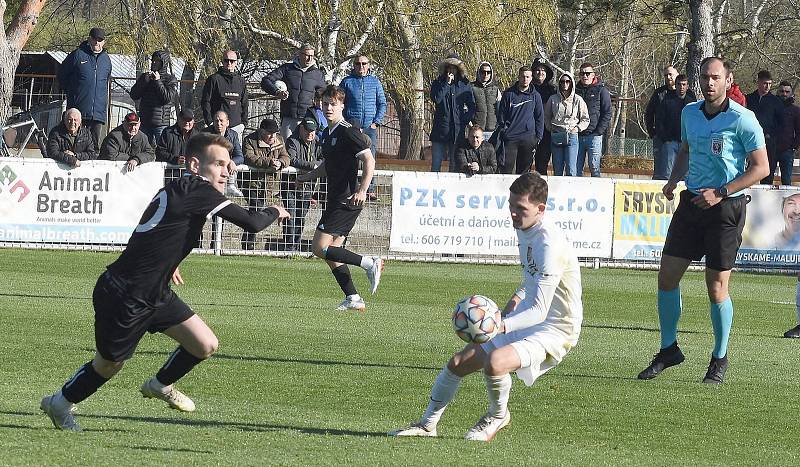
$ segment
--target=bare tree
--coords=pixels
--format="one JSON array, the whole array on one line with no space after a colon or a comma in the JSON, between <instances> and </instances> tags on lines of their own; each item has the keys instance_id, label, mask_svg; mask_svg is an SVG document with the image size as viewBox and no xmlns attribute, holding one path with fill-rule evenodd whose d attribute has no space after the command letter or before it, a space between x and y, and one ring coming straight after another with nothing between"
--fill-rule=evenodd
<instances>
[{"instance_id":1,"label":"bare tree","mask_svg":"<svg viewBox=\"0 0 800 467\"><path fill-rule=\"evenodd\" d=\"M715 51L714 32L714 25L712 21L712 0L689 0L689 4L691 20L690 35L691 39L688 45L688 55L686 69L690 88L699 96L701 93L699 82L700 72L700 63L705 57L713 56Z\"/></svg>"},{"instance_id":2,"label":"bare tree","mask_svg":"<svg viewBox=\"0 0 800 467\"><path fill-rule=\"evenodd\" d=\"M38 21L39 16L45 4L45 0L22 0L19 4L19 8L5 27L4 33L0 38L0 89L0 121L5 122L10 115L15 71L19 63L20 54ZM6 0L0 0L0 13L5 19L7 6Z\"/></svg>"}]
</instances>

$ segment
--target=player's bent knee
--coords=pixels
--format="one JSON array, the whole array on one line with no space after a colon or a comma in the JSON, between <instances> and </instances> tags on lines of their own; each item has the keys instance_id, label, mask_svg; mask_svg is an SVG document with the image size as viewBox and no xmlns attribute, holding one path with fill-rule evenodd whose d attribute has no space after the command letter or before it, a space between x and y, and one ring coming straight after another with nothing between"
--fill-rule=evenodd
<instances>
[{"instance_id":1,"label":"player's bent knee","mask_svg":"<svg viewBox=\"0 0 800 467\"><path fill-rule=\"evenodd\" d=\"M92 364L96 372L106 379L109 379L115 375L121 370L124 365L124 361L115 362L99 357L95 357Z\"/></svg>"},{"instance_id":2,"label":"player's bent knee","mask_svg":"<svg viewBox=\"0 0 800 467\"><path fill-rule=\"evenodd\" d=\"M216 336L212 335L211 337L202 342L196 356L197 357L204 360L209 358L215 353L216 353L219 347L219 342Z\"/></svg>"}]
</instances>

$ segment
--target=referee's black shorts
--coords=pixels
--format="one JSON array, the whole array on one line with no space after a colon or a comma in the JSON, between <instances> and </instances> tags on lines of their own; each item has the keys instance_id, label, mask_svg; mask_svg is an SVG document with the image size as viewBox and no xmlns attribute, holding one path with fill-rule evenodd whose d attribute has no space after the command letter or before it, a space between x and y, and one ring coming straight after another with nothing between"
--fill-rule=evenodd
<instances>
[{"instance_id":1,"label":"referee's black shorts","mask_svg":"<svg viewBox=\"0 0 800 467\"><path fill-rule=\"evenodd\" d=\"M334 236L348 236L361 212L361 208L353 208L346 204L335 202L329 202L327 207L323 213L316 229Z\"/></svg>"},{"instance_id":2,"label":"referee's black shorts","mask_svg":"<svg viewBox=\"0 0 800 467\"><path fill-rule=\"evenodd\" d=\"M120 362L130 358L145 332L161 332L190 318L195 313L170 289L155 306L127 293L125 282L106 270L97 281L93 294L93 302L95 313L95 338L97 351L106 360Z\"/></svg>"},{"instance_id":3,"label":"referee's black shorts","mask_svg":"<svg viewBox=\"0 0 800 467\"><path fill-rule=\"evenodd\" d=\"M671 220L662 254L698 261L704 256L706 267L720 271L726 271L733 268L738 250L742 241L742 233L745 222L747 201L745 196L724 199L716 205L708 209L702 209L694 205L690 200L696 195L688 190L681 191L679 204Z\"/></svg>"}]
</instances>

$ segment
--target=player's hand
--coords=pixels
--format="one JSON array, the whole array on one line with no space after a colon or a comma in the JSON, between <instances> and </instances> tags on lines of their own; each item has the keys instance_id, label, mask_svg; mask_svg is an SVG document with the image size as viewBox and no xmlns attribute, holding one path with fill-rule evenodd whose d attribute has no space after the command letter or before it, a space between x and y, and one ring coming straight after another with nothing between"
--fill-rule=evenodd
<instances>
[{"instance_id":1,"label":"player's hand","mask_svg":"<svg viewBox=\"0 0 800 467\"><path fill-rule=\"evenodd\" d=\"M348 198L350 205L357 207L363 205L367 197L366 192L358 191L353 194Z\"/></svg>"},{"instance_id":2,"label":"player's hand","mask_svg":"<svg viewBox=\"0 0 800 467\"><path fill-rule=\"evenodd\" d=\"M674 199L674 191L677 186L677 183L672 181L668 181L662 188L662 192L667 199L671 201Z\"/></svg>"},{"instance_id":3,"label":"player's hand","mask_svg":"<svg viewBox=\"0 0 800 467\"><path fill-rule=\"evenodd\" d=\"M719 197L715 189L711 188L705 188L700 190L700 194L692 198L691 202L696 206L702 209L708 209L719 203L723 199Z\"/></svg>"},{"instance_id":4,"label":"player's hand","mask_svg":"<svg viewBox=\"0 0 800 467\"><path fill-rule=\"evenodd\" d=\"M185 283L182 277L178 267L177 266L174 272L173 272L171 280L174 285L184 285Z\"/></svg>"},{"instance_id":5,"label":"player's hand","mask_svg":"<svg viewBox=\"0 0 800 467\"><path fill-rule=\"evenodd\" d=\"M125 167L124 165L125 172L131 172L137 167L139 163L136 159L131 159L126 162Z\"/></svg>"},{"instance_id":6,"label":"player's hand","mask_svg":"<svg viewBox=\"0 0 800 467\"><path fill-rule=\"evenodd\" d=\"M282 206L277 204L270 206L274 208L278 211L278 221L282 221L291 217L290 213Z\"/></svg>"},{"instance_id":7,"label":"player's hand","mask_svg":"<svg viewBox=\"0 0 800 467\"><path fill-rule=\"evenodd\" d=\"M287 91L280 91L275 95L280 98L278 99L285 100L289 98L289 92Z\"/></svg>"}]
</instances>

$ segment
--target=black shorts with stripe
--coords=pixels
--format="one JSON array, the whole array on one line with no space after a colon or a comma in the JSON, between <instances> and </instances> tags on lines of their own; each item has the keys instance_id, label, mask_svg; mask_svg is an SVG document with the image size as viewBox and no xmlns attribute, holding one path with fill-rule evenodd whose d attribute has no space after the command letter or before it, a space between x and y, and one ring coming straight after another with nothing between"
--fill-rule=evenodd
<instances>
[{"instance_id":1,"label":"black shorts with stripe","mask_svg":"<svg viewBox=\"0 0 800 467\"><path fill-rule=\"evenodd\" d=\"M95 313L95 340L98 353L106 360L117 362L129 359L133 354L139 342L146 332L154 333L161 332L190 318L195 313L171 289L167 290L158 303L152 304L129 294L125 282L107 270L97 281L93 294L93 302Z\"/></svg>"},{"instance_id":2,"label":"black shorts with stripe","mask_svg":"<svg viewBox=\"0 0 800 467\"><path fill-rule=\"evenodd\" d=\"M322 215L316 229L334 236L348 236L361 212L361 208L353 208L345 204L334 202L329 202L328 206Z\"/></svg>"},{"instance_id":3,"label":"black shorts with stripe","mask_svg":"<svg viewBox=\"0 0 800 467\"><path fill-rule=\"evenodd\" d=\"M742 233L745 222L747 201L745 195L726 199L708 209L702 209L694 205L690 200L697 195L685 189L680 195L679 204L671 220L662 254L698 261L704 256L706 267L720 271L726 271L733 268L738 250L742 241Z\"/></svg>"}]
</instances>

